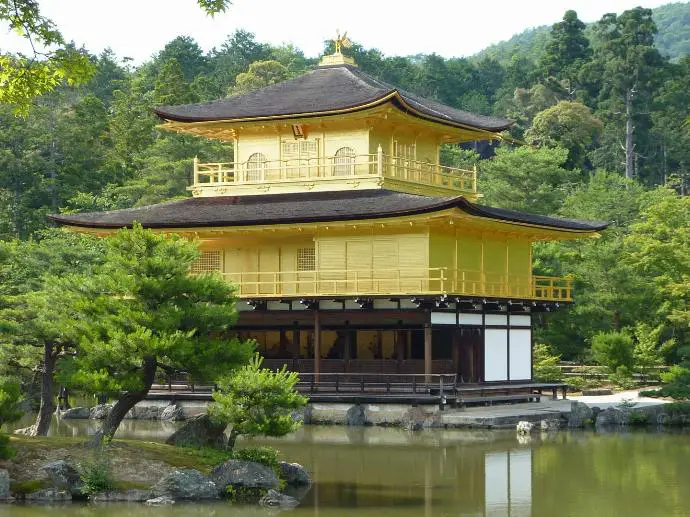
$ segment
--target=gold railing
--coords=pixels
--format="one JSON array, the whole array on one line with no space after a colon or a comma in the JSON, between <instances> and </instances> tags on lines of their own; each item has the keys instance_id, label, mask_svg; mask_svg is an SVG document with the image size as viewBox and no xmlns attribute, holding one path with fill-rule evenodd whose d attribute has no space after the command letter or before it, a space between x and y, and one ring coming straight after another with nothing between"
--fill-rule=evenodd
<instances>
[{"instance_id":1,"label":"gold railing","mask_svg":"<svg viewBox=\"0 0 690 517\"><path fill-rule=\"evenodd\" d=\"M387 178L425 185L441 187L462 192L476 194L476 170L466 170L394 156L387 156L379 149L378 153L349 156L336 156L313 158L234 163L200 163L195 157L194 162L194 187L205 186L222 186L284 183L304 180L315 181L334 181L352 178Z\"/></svg>"},{"instance_id":2,"label":"gold railing","mask_svg":"<svg viewBox=\"0 0 690 517\"><path fill-rule=\"evenodd\" d=\"M445 268L410 268L404 269L356 270L331 270L223 273L225 278L237 286L237 295L242 298L296 296L384 296L435 295L483 296L501 298L531 299L549 301L572 301L572 287L570 278L492 274L478 271L456 271Z\"/></svg>"}]
</instances>

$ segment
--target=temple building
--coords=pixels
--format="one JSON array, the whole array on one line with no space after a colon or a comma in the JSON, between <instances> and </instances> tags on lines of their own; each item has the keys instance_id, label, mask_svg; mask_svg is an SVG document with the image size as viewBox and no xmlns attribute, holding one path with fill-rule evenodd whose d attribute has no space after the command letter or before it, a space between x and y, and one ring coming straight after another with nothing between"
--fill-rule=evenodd
<instances>
[{"instance_id":1,"label":"temple building","mask_svg":"<svg viewBox=\"0 0 690 517\"><path fill-rule=\"evenodd\" d=\"M351 59L337 52L305 74L258 90L206 103L158 107L163 129L233 143L227 163L194 163L194 175L188 199L132 209L50 216L57 222L78 231L104 235L137 222L156 231L184 234L200 240L202 255L191 272L217 272L237 287L239 317L236 328L241 337L255 339L269 365L287 364L289 368L322 376L330 372L371 372L406 374L457 374L459 383L525 382L532 379L532 316L572 301L571 279L534 276L532 269L532 242L593 237L607 224L535 215L482 205L475 171L442 166L440 162L440 145L495 139L513 123L508 120L471 114L401 90L363 73Z\"/></svg>"}]
</instances>

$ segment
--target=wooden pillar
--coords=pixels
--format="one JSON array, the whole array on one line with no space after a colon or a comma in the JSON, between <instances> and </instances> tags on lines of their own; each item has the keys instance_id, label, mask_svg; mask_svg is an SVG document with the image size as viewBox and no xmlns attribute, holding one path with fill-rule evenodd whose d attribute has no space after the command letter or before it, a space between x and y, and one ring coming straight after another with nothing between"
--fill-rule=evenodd
<instances>
[{"instance_id":1,"label":"wooden pillar","mask_svg":"<svg viewBox=\"0 0 690 517\"><path fill-rule=\"evenodd\" d=\"M459 374L460 362L460 332L457 328L453 330L452 349L452 358L454 366L454 371Z\"/></svg>"},{"instance_id":2,"label":"wooden pillar","mask_svg":"<svg viewBox=\"0 0 690 517\"><path fill-rule=\"evenodd\" d=\"M425 382L428 383L431 381L432 367L432 328L430 323L424 324L424 364Z\"/></svg>"},{"instance_id":3,"label":"wooden pillar","mask_svg":"<svg viewBox=\"0 0 690 517\"><path fill-rule=\"evenodd\" d=\"M317 308L314 312L314 347L313 345L314 353L314 370L315 382L319 383L320 373L321 337L321 333L320 314Z\"/></svg>"}]
</instances>

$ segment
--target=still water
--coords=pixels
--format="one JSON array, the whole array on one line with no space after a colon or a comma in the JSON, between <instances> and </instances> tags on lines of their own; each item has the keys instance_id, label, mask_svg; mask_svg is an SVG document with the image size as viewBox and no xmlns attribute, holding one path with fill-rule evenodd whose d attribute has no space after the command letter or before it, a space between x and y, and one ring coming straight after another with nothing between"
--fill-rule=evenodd
<instances>
[{"instance_id":1,"label":"still water","mask_svg":"<svg viewBox=\"0 0 690 517\"><path fill-rule=\"evenodd\" d=\"M479 517L618 517L663 517L690 516L690 435L646 432L599 434L591 432L564 432L546 436L537 434L527 443L520 443L512 431L479 431L437 430L412 433L390 428L307 427L284 439L264 441L280 449L285 458L303 464L310 471L315 482L299 508L289 513L295 517L388 517L429 516ZM208 516L221 517L264 516L270 513L260 508L215 504L177 504L173 507L149 508L138 505L117 505L101 506L76 504L56 507L0 506L0 515L15 517L111 517L118 516L147 517ZM174 425L156 422L130 421L124 423L120 437L162 440L172 432ZM85 421L64 421L52 429L55 434L82 436L96 427Z\"/></svg>"}]
</instances>

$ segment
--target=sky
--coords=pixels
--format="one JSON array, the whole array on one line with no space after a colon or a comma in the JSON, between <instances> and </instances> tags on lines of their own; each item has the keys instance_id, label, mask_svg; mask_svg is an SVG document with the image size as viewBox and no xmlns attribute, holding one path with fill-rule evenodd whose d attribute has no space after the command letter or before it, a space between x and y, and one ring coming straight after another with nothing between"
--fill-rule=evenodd
<instances>
[{"instance_id":1,"label":"sky","mask_svg":"<svg viewBox=\"0 0 690 517\"><path fill-rule=\"evenodd\" d=\"M53 20L66 38L96 54L109 47L120 57L131 57L136 65L147 60L178 35L192 36L206 52L219 45L236 29L244 29L256 34L257 41L273 44L292 43L303 51L307 57L317 57L322 49L324 40L332 38L338 29L347 31L350 38L368 48L377 48L388 56L436 53L447 58L469 56L492 44L504 40L528 28L552 24L560 20L567 9L574 9L584 22L597 21L604 13L619 12L641 5L651 8L666 4L670 0L493 0L482 2L463 0L397 0L349 0L342 2L319 0L234 0L227 12L211 17L206 15L193 0L38 0L43 14ZM14 51L26 50L14 35L0 29L0 49Z\"/></svg>"}]
</instances>

